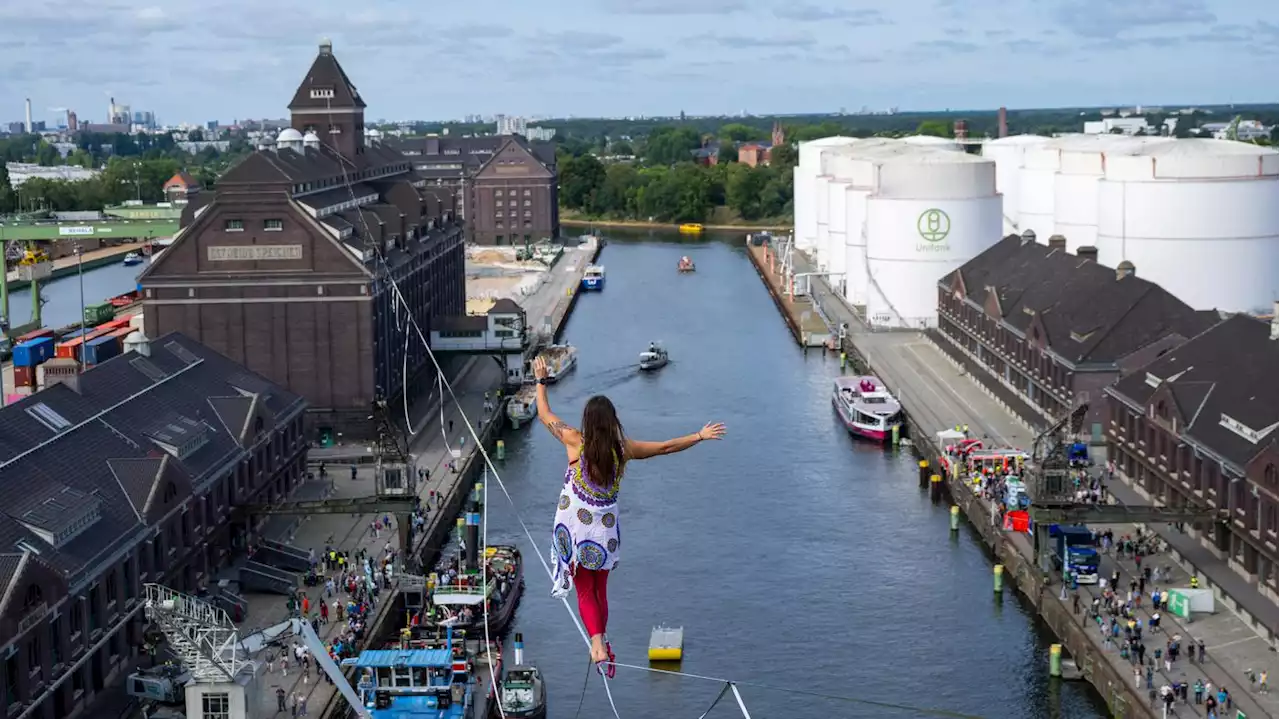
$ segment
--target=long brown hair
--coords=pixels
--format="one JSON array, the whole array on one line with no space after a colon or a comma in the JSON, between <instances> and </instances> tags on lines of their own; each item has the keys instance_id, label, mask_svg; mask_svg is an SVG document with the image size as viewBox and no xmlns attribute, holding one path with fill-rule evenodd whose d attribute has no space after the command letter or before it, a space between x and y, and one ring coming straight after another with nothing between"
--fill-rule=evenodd
<instances>
[{"instance_id":1,"label":"long brown hair","mask_svg":"<svg viewBox=\"0 0 1280 719\"><path fill-rule=\"evenodd\" d=\"M625 457L624 433L613 403L604 395L596 395L588 400L583 411L582 430L584 444L582 452L590 482L598 487L607 488L621 472Z\"/></svg>"}]
</instances>

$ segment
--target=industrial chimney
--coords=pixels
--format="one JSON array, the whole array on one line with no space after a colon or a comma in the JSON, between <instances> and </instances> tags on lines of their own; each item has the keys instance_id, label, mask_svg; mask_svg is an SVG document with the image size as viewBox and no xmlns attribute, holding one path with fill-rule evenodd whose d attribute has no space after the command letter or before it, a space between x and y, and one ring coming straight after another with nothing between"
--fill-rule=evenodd
<instances>
[{"instance_id":1,"label":"industrial chimney","mask_svg":"<svg viewBox=\"0 0 1280 719\"><path fill-rule=\"evenodd\" d=\"M33 132L33 125L31 103L30 97L25 99L25 131L29 134Z\"/></svg>"},{"instance_id":2,"label":"industrial chimney","mask_svg":"<svg viewBox=\"0 0 1280 719\"><path fill-rule=\"evenodd\" d=\"M998 137L1003 138L1008 136L1007 113L1007 109L1003 106L998 109Z\"/></svg>"},{"instance_id":3,"label":"industrial chimney","mask_svg":"<svg viewBox=\"0 0 1280 719\"><path fill-rule=\"evenodd\" d=\"M1079 258L1092 261L1097 263L1098 251L1095 246L1088 245L1084 245L1077 248L1076 255Z\"/></svg>"},{"instance_id":4,"label":"industrial chimney","mask_svg":"<svg viewBox=\"0 0 1280 719\"><path fill-rule=\"evenodd\" d=\"M967 121L960 119L953 122L953 135L955 139L960 140L967 139L968 136Z\"/></svg>"}]
</instances>

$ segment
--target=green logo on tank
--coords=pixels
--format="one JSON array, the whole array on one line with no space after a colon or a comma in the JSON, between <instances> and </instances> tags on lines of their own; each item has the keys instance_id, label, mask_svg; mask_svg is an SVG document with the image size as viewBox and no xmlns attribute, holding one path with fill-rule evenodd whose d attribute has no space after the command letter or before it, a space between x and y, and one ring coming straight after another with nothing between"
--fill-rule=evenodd
<instances>
[{"instance_id":1,"label":"green logo on tank","mask_svg":"<svg viewBox=\"0 0 1280 719\"><path fill-rule=\"evenodd\" d=\"M936 243L943 241L949 234L951 227L950 217L944 211L937 209L928 209L919 216L917 223L918 234L927 242Z\"/></svg>"}]
</instances>

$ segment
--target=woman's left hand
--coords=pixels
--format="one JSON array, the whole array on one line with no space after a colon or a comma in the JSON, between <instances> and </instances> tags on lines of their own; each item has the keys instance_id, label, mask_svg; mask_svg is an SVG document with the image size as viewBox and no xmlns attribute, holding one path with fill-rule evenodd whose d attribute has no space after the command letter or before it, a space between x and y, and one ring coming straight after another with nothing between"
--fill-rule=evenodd
<instances>
[{"instance_id":1,"label":"woman's left hand","mask_svg":"<svg viewBox=\"0 0 1280 719\"><path fill-rule=\"evenodd\" d=\"M699 440L717 440L722 439L726 431L724 423L707 423L698 433Z\"/></svg>"}]
</instances>

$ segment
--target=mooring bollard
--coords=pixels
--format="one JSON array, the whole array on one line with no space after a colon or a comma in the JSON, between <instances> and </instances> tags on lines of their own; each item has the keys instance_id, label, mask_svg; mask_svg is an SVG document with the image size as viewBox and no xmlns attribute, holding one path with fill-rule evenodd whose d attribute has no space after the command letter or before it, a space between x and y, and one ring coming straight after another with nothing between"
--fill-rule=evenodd
<instances>
[{"instance_id":1,"label":"mooring bollard","mask_svg":"<svg viewBox=\"0 0 1280 719\"><path fill-rule=\"evenodd\" d=\"M847 353L841 350L840 357L840 366L843 371L846 367L847 363Z\"/></svg>"},{"instance_id":2,"label":"mooring bollard","mask_svg":"<svg viewBox=\"0 0 1280 719\"><path fill-rule=\"evenodd\" d=\"M930 469L929 462L923 459L918 462L919 478L919 482L921 489L929 484Z\"/></svg>"},{"instance_id":3,"label":"mooring bollard","mask_svg":"<svg viewBox=\"0 0 1280 719\"><path fill-rule=\"evenodd\" d=\"M892 426L892 437L891 441L893 446L897 447L900 443L901 426L896 424Z\"/></svg>"},{"instance_id":4,"label":"mooring bollard","mask_svg":"<svg viewBox=\"0 0 1280 719\"><path fill-rule=\"evenodd\" d=\"M1002 592L1003 586L1003 577L1004 569L1003 565L998 564L994 566L993 574L994 578L994 592L998 593Z\"/></svg>"},{"instance_id":5,"label":"mooring bollard","mask_svg":"<svg viewBox=\"0 0 1280 719\"><path fill-rule=\"evenodd\" d=\"M499 460L505 460L505 444L504 440L498 440L496 444L496 455Z\"/></svg>"},{"instance_id":6,"label":"mooring bollard","mask_svg":"<svg viewBox=\"0 0 1280 719\"><path fill-rule=\"evenodd\" d=\"M951 531L958 531L959 527L960 513L960 508L956 505L952 505L950 509L950 527Z\"/></svg>"},{"instance_id":7,"label":"mooring bollard","mask_svg":"<svg viewBox=\"0 0 1280 719\"><path fill-rule=\"evenodd\" d=\"M1059 644L1052 644L1049 649L1049 672L1051 677L1060 678L1062 675L1062 646Z\"/></svg>"},{"instance_id":8,"label":"mooring bollard","mask_svg":"<svg viewBox=\"0 0 1280 719\"><path fill-rule=\"evenodd\" d=\"M942 480L942 476L934 474L930 478L930 486L931 498L936 501L941 496Z\"/></svg>"}]
</instances>

